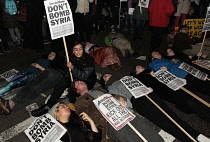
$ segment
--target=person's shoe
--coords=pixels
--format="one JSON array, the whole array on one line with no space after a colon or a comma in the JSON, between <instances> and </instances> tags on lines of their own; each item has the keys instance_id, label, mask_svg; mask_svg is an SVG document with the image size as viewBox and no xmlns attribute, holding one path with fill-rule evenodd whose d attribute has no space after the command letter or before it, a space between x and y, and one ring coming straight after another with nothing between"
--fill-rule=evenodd
<instances>
[{"instance_id":1,"label":"person's shoe","mask_svg":"<svg viewBox=\"0 0 210 142\"><path fill-rule=\"evenodd\" d=\"M11 111L10 110L9 101L5 100L2 98L0 98L0 113L3 114L7 115L10 114Z\"/></svg>"},{"instance_id":2,"label":"person's shoe","mask_svg":"<svg viewBox=\"0 0 210 142\"><path fill-rule=\"evenodd\" d=\"M115 28L115 26L113 25L111 25L111 29Z\"/></svg>"},{"instance_id":3,"label":"person's shoe","mask_svg":"<svg viewBox=\"0 0 210 142\"><path fill-rule=\"evenodd\" d=\"M42 116L40 115L46 114L49 110L50 108L47 106L45 105L43 106L38 109L32 111L31 114L32 116L37 117Z\"/></svg>"}]
</instances>

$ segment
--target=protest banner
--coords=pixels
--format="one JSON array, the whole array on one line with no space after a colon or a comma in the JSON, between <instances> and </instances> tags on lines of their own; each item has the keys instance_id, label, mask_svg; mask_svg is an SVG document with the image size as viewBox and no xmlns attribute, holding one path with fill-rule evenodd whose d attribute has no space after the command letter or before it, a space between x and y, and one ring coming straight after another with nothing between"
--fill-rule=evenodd
<instances>
[{"instance_id":1,"label":"protest banner","mask_svg":"<svg viewBox=\"0 0 210 142\"><path fill-rule=\"evenodd\" d=\"M9 82L18 72L18 71L14 69L10 69L12 70L9 70L1 74L0 77L5 79L5 80Z\"/></svg>"},{"instance_id":2,"label":"protest banner","mask_svg":"<svg viewBox=\"0 0 210 142\"><path fill-rule=\"evenodd\" d=\"M73 34L74 32L74 25L73 21L72 14L70 7L67 1L68 0L46 0L48 1L44 1L45 8L50 30L52 39L56 39L62 37Z\"/></svg>"},{"instance_id":3,"label":"protest banner","mask_svg":"<svg viewBox=\"0 0 210 142\"><path fill-rule=\"evenodd\" d=\"M98 110L99 110L102 115L111 125L114 129L118 131L119 130L125 126L127 124L132 128L141 139L145 142L147 142L147 140L134 128L130 122L131 121L135 118L135 115L133 114L125 107L115 98L110 94L105 94L100 97L94 100L93 101L93 102Z\"/></svg>"},{"instance_id":4,"label":"protest banner","mask_svg":"<svg viewBox=\"0 0 210 142\"><path fill-rule=\"evenodd\" d=\"M189 36L196 37L201 37L202 35L202 30L204 23L205 19L185 19L183 23L183 25L185 25L189 26L189 34L188 32ZM178 31L178 27L176 27L177 29Z\"/></svg>"},{"instance_id":5,"label":"protest banner","mask_svg":"<svg viewBox=\"0 0 210 142\"><path fill-rule=\"evenodd\" d=\"M155 75L156 79L170 88L175 91L181 89L199 101L208 107L210 107L210 104L196 95L191 92L185 88L183 87L186 83L186 80L181 78L179 78L175 76L168 71L164 70L160 70L156 72L155 71Z\"/></svg>"},{"instance_id":6,"label":"protest banner","mask_svg":"<svg viewBox=\"0 0 210 142\"><path fill-rule=\"evenodd\" d=\"M159 81L175 91L178 90L185 85L186 85L186 80L184 79L179 78L175 76L168 71L164 70L160 70L156 72L155 71L155 76L158 81L159 79Z\"/></svg>"},{"instance_id":7,"label":"protest banner","mask_svg":"<svg viewBox=\"0 0 210 142\"><path fill-rule=\"evenodd\" d=\"M210 31L210 7L207 7L207 11L205 20L203 28L202 32L203 30L203 32Z\"/></svg>"},{"instance_id":8,"label":"protest banner","mask_svg":"<svg viewBox=\"0 0 210 142\"><path fill-rule=\"evenodd\" d=\"M150 93L151 93L152 90L148 88L142 83L137 79L131 76L126 76L121 79L120 80L125 86L134 97L137 98L141 97Z\"/></svg>"},{"instance_id":9,"label":"protest banner","mask_svg":"<svg viewBox=\"0 0 210 142\"><path fill-rule=\"evenodd\" d=\"M199 66L208 70L210 70L210 62L207 60L196 60L191 62Z\"/></svg>"},{"instance_id":10,"label":"protest banner","mask_svg":"<svg viewBox=\"0 0 210 142\"><path fill-rule=\"evenodd\" d=\"M24 131L27 136L31 142L58 142L61 137L66 133L66 129L58 122L49 114L46 114L39 117L31 124L29 128L28 128Z\"/></svg>"},{"instance_id":11,"label":"protest banner","mask_svg":"<svg viewBox=\"0 0 210 142\"><path fill-rule=\"evenodd\" d=\"M204 81L207 79L208 75L209 74L207 74L203 72L202 72L194 67L189 65L190 64L188 64L184 62L178 67L181 69L187 72L197 78L201 80L205 80Z\"/></svg>"},{"instance_id":12,"label":"protest banner","mask_svg":"<svg viewBox=\"0 0 210 142\"><path fill-rule=\"evenodd\" d=\"M48 22L52 39L56 39L62 37L63 39L63 40L65 51L67 62L69 62L68 50L67 49L65 37L66 36L73 34L74 34L74 24L71 10L67 0L47 0L45 1L44 2L45 8ZM73 82L73 78L70 67L69 69L70 77L72 82Z\"/></svg>"}]
</instances>

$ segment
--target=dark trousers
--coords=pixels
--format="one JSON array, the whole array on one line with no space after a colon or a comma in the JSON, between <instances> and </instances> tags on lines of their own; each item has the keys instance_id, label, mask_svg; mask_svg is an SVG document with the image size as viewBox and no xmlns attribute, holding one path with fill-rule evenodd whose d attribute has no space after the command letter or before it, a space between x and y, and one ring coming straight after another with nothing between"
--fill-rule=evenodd
<instances>
[{"instance_id":1,"label":"dark trousers","mask_svg":"<svg viewBox=\"0 0 210 142\"><path fill-rule=\"evenodd\" d=\"M1 45L0 47L0 51L3 51L3 49L6 50L8 50L9 49L6 37L5 33L4 29L5 30L4 28L0 28L0 39L2 40L3 48L1 48Z\"/></svg>"},{"instance_id":2,"label":"dark trousers","mask_svg":"<svg viewBox=\"0 0 210 142\"><path fill-rule=\"evenodd\" d=\"M153 27L152 25L151 30L151 46L150 51L159 51L160 46L162 41L162 36L166 30L166 28L160 27Z\"/></svg>"},{"instance_id":3,"label":"dark trousers","mask_svg":"<svg viewBox=\"0 0 210 142\"><path fill-rule=\"evenodd\" d=\"M77 25L78 29L81 42L90 42L91 40L90 32L89 17L89 13L85 13L87 14L85 16L84 13L76 13L76 17L78 26Z\"/></svg>"},{"instance_id":4,"label":"dark trousers","mask_svg":"<svg viewBox=\"0 0 210 142\"><path fill-rule=\"evenodd\" d=\"M191 142L192 140L190 139L171 121L156 107L145 97L141 97L137 99L136 100L133 96L131 99L131 100L133 107L139 114L145 117L155 124L159 127L163 129L165 131L169 133L181 141L186 142ZM170 116L184 129L194 138L196 139L199 134L199 133L186 123L179 118L165 103L154 94L149 94L148 96L155 102Z\"/></svg>"},{"instance_id":5,"label":"dark trousers","mask_svg":"<svg viewBox=\"0 0 210 142\"><path fill-rule=\"evenodd\" d=\"M44 71L35 78L28 83L13 99L12 101L15 103L14 110L17 111L28 104L29 103L40 95L40 94L49 89L54 88L54 90L51 96L46 105L51 108L59 99L66 87L66 83L64 80L64 75L60 72L54 69L47 69Z\"/></svg>"}]
</instances>

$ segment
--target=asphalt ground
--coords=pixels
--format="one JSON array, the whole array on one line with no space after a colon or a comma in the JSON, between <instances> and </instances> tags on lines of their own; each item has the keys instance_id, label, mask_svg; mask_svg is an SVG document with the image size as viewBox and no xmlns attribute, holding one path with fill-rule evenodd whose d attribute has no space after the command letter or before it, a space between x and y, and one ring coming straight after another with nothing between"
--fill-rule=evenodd
<instances>
[{"instance_id":1,"label":"asphalt ground","mask_svg":"<svg viewBox=\"0 0 210 142\"><path fill-rule=\"evenodd\" d=\"M5 142L3 141L12 142L27 142L29 141L25 134L22 131L31 123L34 118L30 116L25 107L17 112L13 112L9 115L5 116L6 115L0 115L0 142ZM42 54L47 53L52 50L52 44L47 44L49 45L45 45L45 50L41 52L36 52L36 51L24 48L20 49L19 48L11 47L11 52L0 55L0 74L11 69L21 70L26 67L36 59L40 57ZM101 73L99 74L109 73L113 75L118 77L122 77L129 74L130 70L132 69L134 65L138 64L147 67L147 60L140 60L129 58L123 58L119 50L116 49L121 61L121 69L117 71L113 71L108 67L102 68L96 64L96 72ZM166 102L177 114L178 116L195 129L206 136L210 138L210 124L202 120L194 114L186 114L176 109L174 105L170 103ZM124 34L127 39L131 41L132 47L136 52L140 52L141 55L148 56L150 44L150 32L147 23L145 30L143 34L143 40L132 40L132 33L121 30L116 30ZM92 36L92 43L96 44L100 46L105 46L104 37L111 31L109 24L104 31L96 34L93 31ZM40 96L31 103L36 102L39 106L44 103L45 97ZM15 89L6 95L7 98L11 98L22 88L17 88L19 89ZM210 102L210 97L201 94L197 94L202 98ZM163 50L166 46L166 42L163 36L163 43L160 50ZM0 87L7 82L3 79L0 79ZM60 52L64 52L63 45L59 43ZM43 93L49 95L52 91L52 89Z\"/></svg>"}]
</instances>

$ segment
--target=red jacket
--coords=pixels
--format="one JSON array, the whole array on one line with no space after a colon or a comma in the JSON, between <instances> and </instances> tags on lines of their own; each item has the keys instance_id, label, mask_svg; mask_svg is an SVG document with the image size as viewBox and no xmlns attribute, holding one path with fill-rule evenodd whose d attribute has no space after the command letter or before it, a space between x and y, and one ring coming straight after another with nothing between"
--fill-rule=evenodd
<instances>
[{"instance_id":1,"label":"red jacket","mask_svg":"<svg viewBox=\"0 0 210 142\"><path fill-rule=\"evenodd\" d=\"M150 16L150 26L159 27L167 27L169 23L169 19L172 14L174 10L173 4L172 4L171 0L152 0L150 4L149 5L148 9Z\"/></svg>"}]
</instances>

